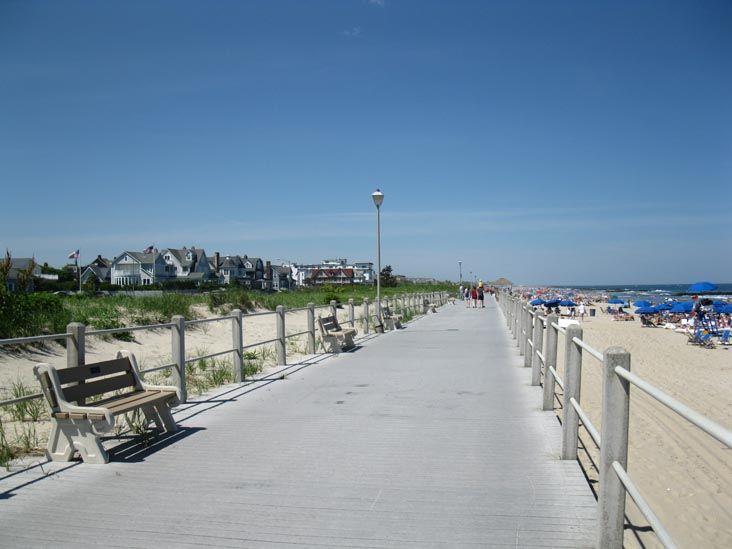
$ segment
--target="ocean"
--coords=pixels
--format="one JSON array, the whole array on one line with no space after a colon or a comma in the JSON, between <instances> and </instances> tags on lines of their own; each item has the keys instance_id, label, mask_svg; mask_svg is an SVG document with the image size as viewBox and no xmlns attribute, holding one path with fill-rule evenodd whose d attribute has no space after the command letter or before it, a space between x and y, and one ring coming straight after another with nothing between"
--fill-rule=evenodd
<instances>
[{"instance_id":1,"label":"ocean","mask_svg":"<svg viewBox=\"0 0 732 549\"><path fill-rule=\"evenodd\" d=\"M580 286L553 286L553 288L565 290L573 290L583 293L605 293L623 299L628 299L633 300L642 298L654 301L659 301L676 296L689 296L687 290L691 283L684 284L658 284L628 285L602 285ZM708 294L703 294L707 297L713 297L732 296L732 283L725 283L723 284L717 284L717 290Z\"/></svg>"}]
</instances>

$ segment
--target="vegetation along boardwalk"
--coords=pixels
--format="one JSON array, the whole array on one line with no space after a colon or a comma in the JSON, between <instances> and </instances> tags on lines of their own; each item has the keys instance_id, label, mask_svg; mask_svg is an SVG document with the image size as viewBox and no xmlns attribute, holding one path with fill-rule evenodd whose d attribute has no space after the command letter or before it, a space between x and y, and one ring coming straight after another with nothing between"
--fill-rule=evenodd
<instances>
[{"instance_id":1,"label":"vegetation along boardwalk","mask_svg":"<svg viewBox=\"0 0 732 549\"><path fill-rule=\"evenodd\" d=\"M304 368L293 367L285 380L235 387L204 402L188 405L176 414L184 430L141 451L122 449L109 465L46 465L0 479L0 546L74 546L177 547L200 546L251 547L330 547L591 546L594 541L596 503L576 461L559 460L560 428L553 414L540 411L540 388L530 386L530 370L524 368L508 336L494 301L485 310L465 309L461 304L446 306L401 330L370 339L354 352L320 360Z\"/></svg>"}]
</instances>

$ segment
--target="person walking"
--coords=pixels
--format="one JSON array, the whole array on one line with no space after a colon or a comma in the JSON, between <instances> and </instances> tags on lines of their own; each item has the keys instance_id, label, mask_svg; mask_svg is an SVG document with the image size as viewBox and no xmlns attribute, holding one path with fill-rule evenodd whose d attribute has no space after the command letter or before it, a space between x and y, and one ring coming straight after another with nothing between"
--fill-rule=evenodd
<instances>
[{"instance_id":1,"label":"person walking","mask_svg":"<svg viewBox=\"0 0 732 549\"><path fill-rule=\"evenodd\" d=\"M579 318L580 316L580 321L583 321L586 313L586 309L585 306L584 301L581 301L578 308Z\"/></svg>"},{"instance_id":2,"label":"person walking","mask_svg":"<svg viewBox=\"0 0 732 549\"><path fill-rule=\"evenodd\" d=\"M472 307L477 309L478 295L477 289L474 285L471 290L471 299Z\"/></svg>"},{"instance_id":3,"label":"person walking","mask_svg":"<svg viewBox=\"0 0 732 549\"><path fill-rule=\"evenodd\" d=\"M485 307L484 302L484 295L485 291L483 286L481 285L480 285L477 290L477 296L479 304L480 304L480 308L484 308Z\"/></svg>"}]
</instances>

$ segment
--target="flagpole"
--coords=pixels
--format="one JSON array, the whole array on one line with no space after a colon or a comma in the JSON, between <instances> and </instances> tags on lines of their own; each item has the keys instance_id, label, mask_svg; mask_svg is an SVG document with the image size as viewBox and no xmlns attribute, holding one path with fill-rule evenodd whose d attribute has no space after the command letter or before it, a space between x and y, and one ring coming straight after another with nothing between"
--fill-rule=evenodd
<instances>
[{"instance_id":1,"label":"flagpole","mask_svg":"<svg viewBox=\"0 0 732 549\"><path fill-rule=\"evenodd\" d=\"M80 260L80 251L77 255L76 260L78 277L79 285L79 293L81 293L82 289L81 274L80 263L79 258Z\"/></svg>"}]
</instances>

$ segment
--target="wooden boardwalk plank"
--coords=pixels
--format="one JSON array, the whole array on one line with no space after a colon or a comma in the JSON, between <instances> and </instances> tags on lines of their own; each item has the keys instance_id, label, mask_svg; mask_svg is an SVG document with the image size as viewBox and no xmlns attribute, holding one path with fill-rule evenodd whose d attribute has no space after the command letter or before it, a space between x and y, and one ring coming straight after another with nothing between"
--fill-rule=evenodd
<instances>
[{"instance_id":1,"label":"wooden boardwalk plank","mask_svg":"<svg viewBox=\"0 0 732 549\"><path fill-rule=\"evenodd\" d=\"M402 330L370 340L360 349L299 370L282 381L239 388L176 412L184 430L151 450L121 452L109 466L45 464L44 471L58 471L47 478L39 468L0 478L0 546L43 547L56 540L58 546L186 547L191 546L242 547L588 547L594 542L596 503L577 463L558 460L560 428L553 414L539 411L540 390L529 386L530 372L523 368L492 300L486 310L467 310L459 305L445 307Z\"/></svg>"}]
</instances>

